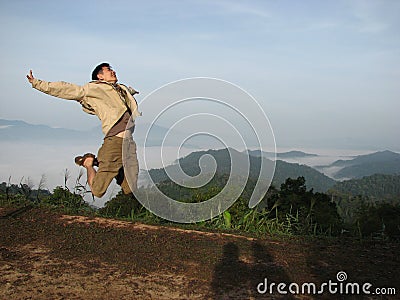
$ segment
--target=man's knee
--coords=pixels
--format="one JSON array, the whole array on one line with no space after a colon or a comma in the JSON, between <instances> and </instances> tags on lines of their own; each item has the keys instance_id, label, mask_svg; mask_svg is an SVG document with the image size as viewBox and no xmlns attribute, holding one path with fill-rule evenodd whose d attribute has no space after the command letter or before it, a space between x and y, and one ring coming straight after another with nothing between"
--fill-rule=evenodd
<instances>
[{"instance_id":1,"label":"man's knee","mask_svg":"<svg viewBox=\"0 0 400 300\"><path fill-rule=\"evenodd\" d=\"M96 176L93 181L92 185L91 186L91 191L94 196L100 198L105 194L109 185L111 181L112 180L101 180L105 178L99 178L99 176Z\"/></svg>"}]
</instances>

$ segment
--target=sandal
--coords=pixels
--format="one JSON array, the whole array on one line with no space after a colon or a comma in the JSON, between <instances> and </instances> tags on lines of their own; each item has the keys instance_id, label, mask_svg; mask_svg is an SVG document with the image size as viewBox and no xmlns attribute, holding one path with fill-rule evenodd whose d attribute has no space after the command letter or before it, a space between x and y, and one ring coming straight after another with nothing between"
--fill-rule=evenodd
<instances>
[{"instance_id":1,"label":"sandal","mask_svg":"<svg viewBox=\"0 0 400 300\"><path fill-rule=\"evenodd\" d=\"M98 166L98 161L94 154L90 153L87 153L82 156L79 156L75 157L75 163L79 166L83 166L85 160L90 157L94 159L93 162L93 166Z\"/></svg>"}]
</instances>

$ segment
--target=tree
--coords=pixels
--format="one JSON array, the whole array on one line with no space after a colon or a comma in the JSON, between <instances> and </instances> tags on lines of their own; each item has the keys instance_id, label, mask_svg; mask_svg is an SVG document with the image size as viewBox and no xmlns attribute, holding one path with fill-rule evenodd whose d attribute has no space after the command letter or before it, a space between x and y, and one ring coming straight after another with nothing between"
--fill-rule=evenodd
<instances>
[{"instance_id":1,"label":"tree","mask_svg":"<svg viewBox=\"0 0 400 300\"><path fill-rule=\"evenodd\" d=\"M275 209L277 218L289 221L294 233L305 234L313 234L322 233L337 234L341 229L342 222L338 213L337 208L335 203L331 202L329 196L321 193L314 193L313 190L307 191L304 177L299 177L296 179L288 178L281 186L280 192L274 195L268 205L269 209Z\"/></svg>"},{"instance_id":2,"label":"tree","mask_svg":"<svg viewBox=\"0 0 400 300\"><path fill-rule=\"evenodd\" d=\"M400 239L400 204L380 203L378 204L365 204L360 207L358 214L357 223L359 226L360 233L365 237L377 237L393 239Z\"/></svg>"}]
</instances>

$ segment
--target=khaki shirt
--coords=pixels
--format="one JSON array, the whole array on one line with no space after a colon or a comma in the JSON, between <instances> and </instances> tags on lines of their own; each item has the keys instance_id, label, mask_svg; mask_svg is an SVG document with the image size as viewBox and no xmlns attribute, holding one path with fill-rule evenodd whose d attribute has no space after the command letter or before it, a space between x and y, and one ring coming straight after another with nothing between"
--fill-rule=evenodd
<instances>
[{"instance_id":1,"label":"khaki shirt","mask_svg":"<svg viewBox=\"0 0 400 300\"><path fill-rule=\"evenodd\" d=\"M102 81L93 81L81 86L65 82L48 82L34 78L32 82L32 87L42 92L59 98L78 101L82 106L83 110L87 113L96 115L101 120L103 133L106 135L113 126L129 108L132 114L133 123L136 117L141 115L138 110L137 102L133 95L137 93L134 89L121 84L117 84L126 92L125 94L124 100L110 83Z\"/></svg>"}]
</instances>

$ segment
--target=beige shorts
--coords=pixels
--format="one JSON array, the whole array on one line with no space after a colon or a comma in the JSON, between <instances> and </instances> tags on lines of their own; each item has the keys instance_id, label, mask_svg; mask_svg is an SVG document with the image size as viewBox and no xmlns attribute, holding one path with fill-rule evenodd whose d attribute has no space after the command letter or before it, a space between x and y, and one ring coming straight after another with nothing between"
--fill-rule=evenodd
<instances>
[{"instance_id":1,"label":"beige shorts","mask_svg":"<svg viewBox=\"0 0 400 300\"><path fill-rule=\"evenodd\" d=\"M137 181L139 169L136 151L136 144L132 138L125 138L125 143L123 138L115 136L104 138L103 143L98 152L97 158L99 163L99 167L92 183L92 192L95 197L102 197L106 192L108 187L113 179L115 178L118 185L120 185L124 193L128 194L137 189ZM125 165L128 170L124 170L122 156L123 146L124 147ZM127 178L126 173L128 172L129 177Z\"/></svg>"}]
</instances>

